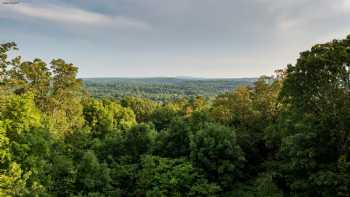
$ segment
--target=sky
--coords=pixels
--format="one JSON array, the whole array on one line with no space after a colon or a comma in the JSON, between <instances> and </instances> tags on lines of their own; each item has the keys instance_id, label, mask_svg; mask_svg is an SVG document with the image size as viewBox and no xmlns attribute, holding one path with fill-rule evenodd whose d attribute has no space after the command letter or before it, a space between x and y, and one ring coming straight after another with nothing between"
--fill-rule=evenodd
<instances>
[{"instance_id":1,"label":"sky","mask_svg":"<svg viewBox=\"0 0 350 197\"><path fill-rule=\"evenodd\" d=\"M257 77L261 75L271 75L277 69L284 68L287 64L294 63L300 52L309 49L313 44L344 38L350 33L350 0L187 0L18 0L18 4L4 4L5 1L16 1L14 0L0 0L0 42L15 41L18 45L22 57L28 61L38 57L48 61L54 58L61 58L79 67L79 77L134 77L185 76L214 78Z\"/></svg>"}]
</instances>

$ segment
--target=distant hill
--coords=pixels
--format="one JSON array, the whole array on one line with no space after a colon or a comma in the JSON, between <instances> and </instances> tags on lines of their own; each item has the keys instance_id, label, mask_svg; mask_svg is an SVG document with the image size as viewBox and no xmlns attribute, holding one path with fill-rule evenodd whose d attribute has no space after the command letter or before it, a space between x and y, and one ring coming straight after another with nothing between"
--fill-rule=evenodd
<instances>
[{"instance_id":1,"label":"distant hill","mask_svg":"<svg viewBox=\"0 0 350 197\"><path fill-rule=\"evenodd\" d=\"M83 80L85 85L91 94L96 97L105 97L120 98L127 95L146 97L156 101L160 101L171 100L183 97L188 97L200 95L210 98L227 91L231 91L238 86L243 85L252 85L258 78L238 78L212 79L204 78L182 77L155 77L153 78L84 78Z\"/></svg>"}]
</instances>

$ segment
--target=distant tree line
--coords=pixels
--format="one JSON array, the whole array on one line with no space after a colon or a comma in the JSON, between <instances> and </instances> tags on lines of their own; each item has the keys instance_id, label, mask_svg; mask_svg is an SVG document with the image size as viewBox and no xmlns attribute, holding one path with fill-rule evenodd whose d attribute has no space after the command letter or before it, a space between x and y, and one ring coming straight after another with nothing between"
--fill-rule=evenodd
<instances>
[{"instance_id":1,"label":"distant tree line","mask_svg":"<svg viewBox=\"0 0 350 197\"><path fill-rule=\"evenodd\" d=\"M199 95L160 103L147 98L125 96L119 99L90 97L81 80L77 79L78 68L60 59L52 60L49 65L40 59L25 62L20 56L9 60L9 54L17 50L15 42L0 44L0 196L87 196L91 197L118 196L243 196L271 197L288 196L350 196L350 35L347 38L313 46L310 50L301 53L297 63L277 72L274 77L261 77L252 85L239 87L232 91L220 94L209 103L205 97Z\"/></svg>"},{"instance_id":2,"label":"distant tree line","mask_svg":"<svg viewBox=\"0 0 350 197\"><path fill-rule=\"evenodd\" d=\"M130 96L146 98L162 103L172 101L186 97L195 97L200 95L207 99L212 99L219 94L229 91L237 87L251 85L258 79L254 78L245 78L223 79L181 78L167 78L83 78L84 85L91 95L96 98L111 98L119 100L126 96Z\"/></svg>"}]
</instances>

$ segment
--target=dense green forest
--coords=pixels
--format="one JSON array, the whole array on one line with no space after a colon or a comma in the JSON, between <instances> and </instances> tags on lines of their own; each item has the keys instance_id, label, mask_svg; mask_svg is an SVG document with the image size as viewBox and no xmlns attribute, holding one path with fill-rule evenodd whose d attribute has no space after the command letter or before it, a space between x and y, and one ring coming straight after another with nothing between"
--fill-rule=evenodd
<instances>
[{"instance_id":1,"label":"dense green forest","mask_svg":"<svg viewBox=\"0 0 350 197\"><path fill-rule=\"evenodd\" d=\"M252 85L238 87L233 90L218 95L210 103L201 95L181 98L162 103L150 99L130 96L111 98L95 98L85 89L82 81L77 78L77 67L60 59L53 60L48 64L40 59L28 61L18 57L11 58L16 47L14 43L0 44L0 196L146 196L245 196L249 197L310 196L350 196L350 35L347 38L313 46L310 50L302 52L296 63L278 71L274 77L260 77Z\"/></svg>"},{"instance_id":2,"label":"dense green forest","mask_svg":"<svg viewBox=\"0 0 350 197\"><path fill-rule=\"evenodd\" d=\"M93 96L97 98L114 98L119 100L126 96L132 96L146 98L160 102L165 102L172 101L186 97L194 97L200 95L207 99L213 98L219 94L233 90L235 87L252 85L258 79L254 78L245 78L221 79L186 78L177 77L173 78L88 78L82 79L86 88L91 94Z\"/></svg>"}]
</instances>

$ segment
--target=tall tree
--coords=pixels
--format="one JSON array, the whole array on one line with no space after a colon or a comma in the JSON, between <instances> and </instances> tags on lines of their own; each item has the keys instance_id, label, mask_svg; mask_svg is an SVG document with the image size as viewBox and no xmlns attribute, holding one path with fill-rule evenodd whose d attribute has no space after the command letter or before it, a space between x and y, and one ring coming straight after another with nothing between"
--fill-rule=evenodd
<instances>
[{"instance_id":1,"label":"tall tree","mask_svg":"<svg viewBox=\"0 0 350 197\"><path fill-rule=\"evenodd\" d=\"M281 160L279 181L289 192L297 194L303 194L311 196L348 196L350 189L349 178L350 152L350 55L350 35L345 40L335 40L328 43L316 45L309 50L301 53L295 65L288 65L287 74L281 94L281 98L288 110L289 115L283 119L281 125L287 125L287 122L293 121L293 123L288 129L282 137L282 142L280 156Z\"/></svg>"}]
</instances>

